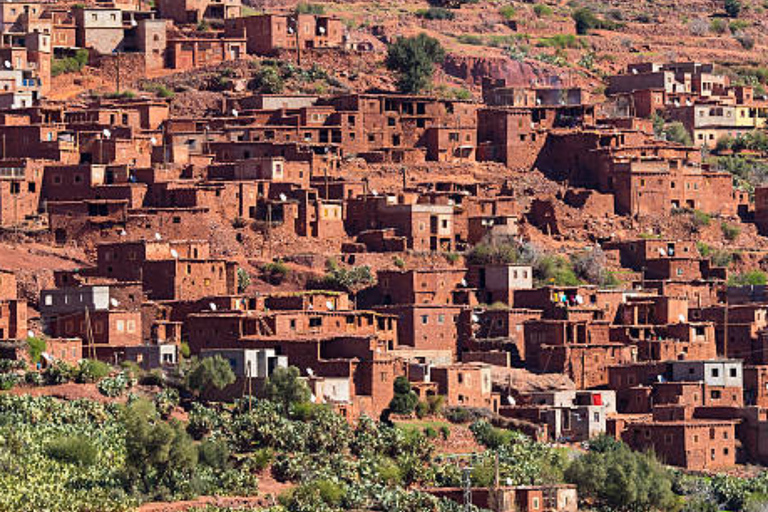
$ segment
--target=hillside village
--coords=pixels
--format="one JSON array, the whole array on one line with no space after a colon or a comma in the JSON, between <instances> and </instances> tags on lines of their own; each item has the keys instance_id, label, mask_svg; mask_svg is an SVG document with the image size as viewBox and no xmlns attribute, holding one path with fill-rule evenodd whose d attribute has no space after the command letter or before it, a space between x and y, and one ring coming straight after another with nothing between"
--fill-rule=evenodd
<instances>
[{"instance_id":1,"label":"hillside village","mask_svg":"<svg viewBox=\"0 0 768 512\"><path fill-rule=\"evenodd\" d=\"M0 425L25 425L18 443L39 444L33 456L67 473L47 498L0 490L0 509L50 511L52 495L78 496L60 510L445 510L541 511L614 510L759 510L768 487L762 468L768 460L768 293L768 103L759 56L763 15L732 0L699 28L692 19L677 56L657 51L672 23L657 12L657 32L643 34L654 21L610 20L609 13L542 3L482 9L471 2L436 3L414 15L370 20L372 6L346 4L246 5L236 0L101 1L82 3L0 2ZM645 501L596 490L589 463L636 456L647 480ZM194 473L192 461L173 470L138 434L166 427L177 448L188 443L207 473ZM102 454L99 472L127 468L117 488L101 477L81 483L82 459L88 450ZM101 449L69 433L54 455L51 433L34 429L43 413L55 432L82 421L81 435L107 443ZM0 428L0 464L13 464L14 437ZM597 58L624 29L628 39L620 58ZM476 16L486 16L487 34L468 27ZM375 465L381 476L368 488L367 468ZM739 499L718 489L725 482L740 489ZM233 497L185 504L201 495ZM647 50L636 50L637 35L647 37ZM20 486L33 473L0 487ZM375 459L375 445L390 458Z\"/></svg>"}]
</instances>

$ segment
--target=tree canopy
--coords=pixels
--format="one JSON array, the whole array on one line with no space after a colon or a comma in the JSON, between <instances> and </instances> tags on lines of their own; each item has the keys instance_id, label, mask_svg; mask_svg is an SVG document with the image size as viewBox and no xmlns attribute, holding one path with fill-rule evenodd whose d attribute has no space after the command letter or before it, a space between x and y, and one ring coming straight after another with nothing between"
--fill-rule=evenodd
<instances>
[{"instance_id":1,"label":"tree canopy","mask_svg":"<svg viewBox=\"0 0 768 512\"><path fill-rule=\"evenodd\" d=\"M187 384L190 389L200 394L211 391L213 388L220 390L235 382L236 378L228 361L217 355L216 356L203 358L194 363L187 377Z\"/></svg>"},{"instance_id":2,"label":"tree canopy","mask_svg":"<svg viewBox=\"0 0 768 512\"><path fill-rule=\"evenodd\" d=\"M423 33L413 37L400 37L393 43L389 45L386 63L388 68L397 73L397 84L400 91L406 93L418 93L430 87L435 64L443 61L445 57L445 51L439 41Z\"/></svg>"}]
</instances>

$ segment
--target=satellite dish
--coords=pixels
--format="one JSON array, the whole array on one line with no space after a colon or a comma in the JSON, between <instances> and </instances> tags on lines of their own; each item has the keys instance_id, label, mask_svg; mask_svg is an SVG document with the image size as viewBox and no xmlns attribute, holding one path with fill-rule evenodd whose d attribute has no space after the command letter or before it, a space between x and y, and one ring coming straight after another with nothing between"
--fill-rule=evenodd
<instances>
[{"instance_id":1,"label":"satellite dish","mask_svg":"<svg viewBox=\"0 0 768 512\"><path fill-rule=\"evenodd\" d=\"M659 248L658 250L660 255L663 256L667 256L667 253L665 249L663 248Z\"/></svg>"},{"instance_id":2,"label":"satellite dish","mask_svg":"<svg viewBox=\"0 0 768 512\"><path fill-rule=\"evenodd\" d=\"M12 67L12 65L10 61L6 60L5 59L4 64L5 68L7 69L11 69Z\"/></svg>"},{"instance_id":3,"label":"satellite dish","mask_svg":"<svg viewBox=\"0 0 768 512\"><path fill-rule=\"evenodd\" d=\"M32 338L36 336L35 335L34 331L30 330L28 330L27 334L28 338Z\"/></svg>"},{"instance_id":4,"label":"satellite dish","mask_svg":"<svg viewBox=\"0 0 768 512\"><path fill-rule=\"evenodd\" d=\"M326 305L327 309L332 311L334 308L335 307L333 302L329 300L330 301L326 301Z\"/></svg>"},{"instance_id":5,"label":"satellite dish","mask_svg":"<svg viewBox=\"0 0 768 512\"><path fill-rule=\"evenodd\" d=\"M637 69L632 69L632 74L634 75L638 74L638 73Z\"/></svg>"},{"instance_id":6,"label":"satellite dish","mask_svg":"<svg viewBox=\"0 0 768 512\"><path fill-rule=\"evenodd\" d=\"M680 102L678 100L674 100L673 104L674 104L675 107L679 107L680 106Z\"/></svg>"},{"instance_id":7,"label":"satellite dish","mask_svg":"<svg viewBox=\"0 0 768 512\"><path fill-rule=\"evenodd\" d=\"M238 117L238 111L236 109L232 109L232 111L231 112L233 117Z\"/></svg>"},{"instance_id":8,"label":"satellite dish","mask_svg":"<svg viewBox=\"0 0 768 512\"><path fill-rule=\"evenodd\" d=\"M312 304L309 304L307 308L309 310L313 310L314 308Z\"/></svg>"},{"instance_id":9,"label":"satellite dish","mask_svg":"<svg viewBox=\"0 0 768 512\"><path fill-rule=\"evenodd\" d=\"M311 394L311 396L310 400L312 403L316 403L317 401L317 397L313 394Z\"/></svg>"},{"instance_id":10,"label":"satellite dish","mask_svg":"<svg viewBox=\"0 0 768 512\"><path fill-rule=\"evenodd\" d=\"M280 193L279 196L280 201L284 202L288 199L287 198L286 194L282 193Z\"/></svg>"},{"instance_id":11,"label":"satellite dish","mask_svg":"<svg viewBox=\"0 0 768 512\"><path fill-rule=\"evenodd\" d=\"M162 237L160 233L159 232L155 232L154 236L155 240L162 240Z\"/></svg>"},{"instance_id":12,"label":"satellite dish","mask_svg":"<svg viewBox=\"0 0 768 512\"><path fill-rule=\"evenodd\" d=\"M209 309L212 311L217 311L217 307L215 303L214 302L210 302L209 305Z\"/></svg>"},{"instance_id":13,"label":"satellite dish","mask_svg":"<svg viewBox=\"0 0 768 512\"><path fill-rule=\"evenodd\" d=\"M686 106L692 106L693 104L690 100L686 100Z\"/></svg>"},{"instance_id":14,"label":"satellite dish","mask_svg":"<svg viewBox=\"0 0 768 512\"><path fill-rule=\"evenodd\" d=\"M374 196L378 196L378 194L377 189L376 191L375 189L371 191L371 194Z\"/></svg>"},{"instance_id":15,"label":"satellite dish","mask_svg":"<svg viewBox=\"0 0 768 512\"><path fill-rule=\"evenodd\" d=\"M476 314L473 313L471 316L472 321L474 322L478 322L480 321L480 317Z\"/></svg>"},{"instance_id":16,"label":"satellite dish","mask_svg":"<svg viewBox=\"0 0 768 512\"><path fill-rule=\"evenodd\" d=\"M584 301L582 296L580 295L576 295L575 299L577 303L581 305Z\"/></svg>"},{"instance_id":17,"label":"satellite dish","mask_svg":"<svg viewBox=\"0 0 768 512\"><path fill-rule=\"evenodd\" d=\"M310 378L312 376L314 376L314 371L310 368L306 368L305 370L308 376L309 374Z\"/></svg>"},{"instance_id":18,"label":"satellite dish","mask_svg":"<svg viewBox=\"0 0 768 512\"><path fill-rule=\"evenodd\" d=\"M685 318L683 314L680 314L678 317L678 318L681 323L685 322Z\"/></svg>"},{"instance_id":19,"label":"satellite dish","mask_svg":"<svg viewBox=\"0 0 768 512\"><path fill-rule=\"evenodd\" d=\"M111 136L111 132L109 129L105 128L102 131L103 136L107 138L110 138Z\"/></svg>"},{"instance_id":20,"label":"satellite dish","mask_svg":"<svg viewBox=\"0 0 768 512\"><path fill-rule=\"evenodd\" d=\"M178 258L179 256L178 252L174 249L170 249L172 250L170 252L173 258Z\"/></svg>"},{"instance_id":21,"label":"satellite dish","mask_svg":"<svg viewBox=\"0 0 768 512\"><path fill-rule=\"evenodd\" d=\"M287 30L289 34L293 34L294 32L294 31L293 27L288 27L288 29Z\"/></svg>"},{"instance_id":22,"label":"satellite dish","mask_svg":"<svg viewBox=\"0 0 768 512\"><path fill-rule=\"evenodd\" d=\"M119 306L119 301L115 298L110 298L110 305L115 308Z\"/></svg>"},{"instance_id":23,"label":"satellite dish","mask_svg":"<svg viewBox=\"0 0 768 512\"><path fill-rule=\"evenodd\" d=\"M515 406L516 404L516 403L515 399L511 396L507 396L507 401L510 406Z\"/></svg>"},{"instance_id":24,"label":"satellite dish","mask_svg":"<svg viewBox=\"0 0 768 512\"><path fill-rule=\"evenodd\" d=\"M468 283L467 282L465 278L464 277L461 281L461 286L466 287Z\"/></svg>"},{"instance_id":25,"label":"satellite dish","mask_svg":"<svg viewBox=\"0 0 768 512\"><path fill-rule=\"evenodd\" d=\"M119 234L122 237L127 236L127 231L126 233L125 229L122 229Z\"/></svg>"},{"instance_id":26,"label":"satellite dish","mask_svg":"<svg viewBox=\"0 0 768 512\"><path fill-rule=\"evenodd\" d=\"M131 25L132 27L136 27L138 24L135 19L131 19Z\"/></svg>"},{"instance_id":27,"label":"satellite dish","mask_svg":"<svg viewBox=\"0 0 768 512\"><path fill-rule=\"evenodd\" d=\"M157 144L157 140L154 136L152 137L151 137L150 141L152 145L156 145Z\"/></svg>"},{"instance_id":28,"label":"satellite dish","mask_svg":"<svg viewBox=\"0 0 768 512\"><path fill-rule=\"evenodd\" d=\"M324 27L320 27L319 26L318 31L320 34L325 34L326 31Z\"/></svg>"}]
</instances>

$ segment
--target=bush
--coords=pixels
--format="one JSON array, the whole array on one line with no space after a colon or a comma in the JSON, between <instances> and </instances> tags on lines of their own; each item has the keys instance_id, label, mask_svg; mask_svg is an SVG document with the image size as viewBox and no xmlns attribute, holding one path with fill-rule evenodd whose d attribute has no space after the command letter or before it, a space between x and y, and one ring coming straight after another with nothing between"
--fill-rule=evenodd
<instances>
[{"instance_id":1,"label":"bush","mask_svg":"<svg viewBox=\"0 0 768 512\"><path fill-rule=\"evenodd\" d=\"M12 373L0 373L0 390L9 390L15 386L21 379L19 375Z\"/></svg>"},{"instance_id":2,"label":"bush","mask_svg":"<svg viewBox=\"0 0 768 512\"><path fill-rule=\"evenodd\" d=\"M243 267L239 267L237 271L237 281L238 293L244 293L251 284L251 280L250 276L247 271Z\"/></svg>"},{"instance_id":3,"label":"bush","mask_svg":"<svg viewBox=\"0 0 768 512\"><path fill-rule=\"evenodd\" d=\"M395 380L393 385L394 391L394 396L389 404L389 408L392 413L405 415L413 413L419 402L418 397L412 390L410 382L404 376L398 376Z\"/></svg>"},{"instance_id":4,"label":"bush","mask_svg":"<svg viewBox=\"0 0 768 512\"><path fill-rule=\"evenodd\" d=\"M194 362L192 367L186 377L186 383L188 387L199 395L214 390L221 390L235 382L236 378L228 360L216 354L215 356L202 358Z\"/></svg>"},{"instance_id":5,"label":"bush","mask_svg":"<svg viewBox=\"0 0 768 512\"><path fill-rule=\"evenodd\" d=\"M579 48L581 44L580 40L572 34L557 34L550 37L540 39L538 45L544 47L551 47L560 49L575 48Z\"/></svg>"},{"instance_id":6,"label":"bush","mask_svg":"<svg viewBox=\"0 0 768 512\"><path fill-rule=\"evenodd\" d=\"M440 7L431 7L425 10L422 9L416 12L416 15L420 18L431 20L453 20L455 16L454 12L448 9Z\"/></svg>"},{"instance_id":7,"label":"bush","mask_svg":"<svg viewBox=\"0 0 768 512\"><path fill-rule=\"evenodd\" d=\"M393 261L393 263L398 269L402 269L405 268L406 264L404 260L403 259L399 257L395 257Z\"/></svg>"},{"instance_id":8,"label":"bush","mask_svg":"<svg viewBox=\"0 0 768 512\"><path fill-rule=\"evenodd\" d=\"M663 133L667 141L675 142L686 146L690 146L693 144L691 136L681 122L673 122L665 125Z\"/></svg>"},{"instance_id":9,"label":"bush","mask_svg":"<svg viewBox=\"0 0 768 512\"><path fill-rule=\"evenodd\" d=\"M210 439L202 442L198 446L198 458L199 462L213 469L220 471L228 469L231 453L227 445L224 441Z\"/></svg>"},{"instance_id":10,"label":"bush","mask_svg":"<svg viewBox=\"0 0 768 512\"><path fill-rule=\"evenodd\" d=\"M445 51L438 40L423 33L413 37L400 37L393 43L388 46L386 62L388 68L397 74L397 84L400 91L406 93L417 93L427 88L431 82L435 64L443 61L445 57Z\"/></svg>"},{"instance_id":11,"label":"bush","mask_svg":"<svg viewBox=\"0 0 768 512\"><path fill-rule=\"evenodd\" d=\"M300 372L298 368L292 366L287 368L276 368L270 377L268 378L263 387L263 394L265 398L282 406L284 410L289 411L292 405L309 402L311 397L311 392L306 382L300 378Z\"/></svg>"},{"instance_id":12,"label":"bush","mask_svg":"<svg viewBox=\"0 0 768 512\"><path fill-rule=\"evenodd\" d=\"M415 409L415 413L417 417L421 419L427 416L429 412L429 406L426 402L422 401L420 401L416 404Z\"/></svg>"},{"instance_id":13,"label":"bush","mask_svg":"<svg viewBox=\"0 0 768 512\"><path fill-rule=\"evenodd\" d=\"M460 407L452 407L445 411L444 415L450 422L459 424L471 422L473 418L473 415L468 409Z\"/></svg>"},{"instance_id":14,"label":"bush","mask_svg":"<svg viewBox=\"0 0 768 512\"><path fill-rule=\"evenodd\" d=\"M72 380L75 373L75 368L63 361L55 361L55 362L45 369L43 373L43 377L47 385L57 385L66 383Z\"/></svg>"},{"instance_id":15,"label":"bush","mask_svg":"<svg viewBox=\"0 0 768 512\"><path fill-rule=\"evenodd\" d=\"M79 49L75 51L74 56L62 58L53 58L51 65L51 75L55 77L59 75L78 72L87 64L89 55L87 49Z\"/></svg>"},{"instance_id":16,"label":"bush","mask_svg":"<svg viewBox=\"0 0 768 512\"><path fill-rule=\"evenodd\" d=\"M111 372L111 367L107 364L101 361L87 359L83 359L74 372L74 380L79 383L92 383L97 382L107 376Z\"/></svg>"},{"instance_id":17,"label":"bush","mask_svg":"<svg viewBox=\"0 0 768 512\"><path fill-rule=\"evenodd\" d=\"M732 242L736 240L740 234L741 230L738 226L730 224L724 222L720 224L723 235L727 240Z\"/></svg>"},{"instance_id":18,"label":"bush","mask_svg":"<svg viewBox=\"0 0 768 512\"><path fill-rule=\"evenodd\" d=\"M744 49L748 50L752 50L755 45L755 41L754 37L748 34L744 33L738 33L733 36L741 45Z\"/></svg>"},{"instance_id":19,"label":"bush","mask_svg":"<svg viewBox=\"0 0 768 512\"><path fill-rule=\"evenodd\" d=\"M512 20L516 15L516 10L514 6L510 5L506 5L499 8L499 12L502 17L507 20Z\"/></svg>"},{"instance_id":20,"label":"bush","mask_svg":"<svg viewBox=\"0 0 768 512\"><path fill-rule=\"evenodd\" d=\"M727 15L732 18L737 18L742 10L742 5L740 0L724 0L724 8Z\"/></svg>"},{"instance_id":21,"label":"bush","mask_svg":"<svg viewBox=\"0 0 768 512\"><path fill-rule=\"evenodd\" d=\"M122 395L128 388L132 387L135 382L129 371L125 370L113 377L107 377L98 382L97 386L100 393L108 397L114 398Z\"/></svg>"},{"instance_id":22,"label":"bush","mask_svg":"<svg viewBox=\"0 0 768 512\"><path fill-rule=\"evenodd\" d=\"M299 2L294 11L295 14L304 14L321 15L325 14L325 9L323 5L305 2Z\"/></svg>"},{"instance_id":23,"label":"bush","mask_svg":"<svg viewBox=\"0 0 768 512\"><path fill-rule=\"evenodd\" d=\"M84 466L91 466L95 464L97 458L98 452L96 447L89 438L83 435L71 435L54 439L46 448L45 452L47 456L60 462Z\"/></svg>"},{"instance_id":24,"label":"bush","mask_svg":"<svg viewBox=\"0 0 768 512\"><path fill-rule=\"evenodd\" d=\"M728 284L730 286L760 286L768 284L768 276L763 272L758 270L755 270L729 277Z\"/></svg>"},{"instance_id":25,"label":"bush","mask_svg":"<svg viewBox=\"0 0 768 512\"><path fill-rule=\"evenodd\" d=\"M28 353L29 353L30 361L34 364L39 363L42 353L46 351L46 341L42 338L33 337L27 339Z\"/></svg>"},{"instance_id":26,"label":"bush","mask_svg":"<svg viewBox=\"0 0 768 512\"><path fill-rule=\"evenodd\" d=\"M450 436L450 428L446 425L442 425L440 428L441 438L442 436L443 440L448 440Z\"/></svg>"},{"instance_id":27,"label":"bush","mask_svg":"<svg viewBox=\"0 0 768 512\"><path fill-rule=\"evenodd\" d=\"M285 85L284 81L277 68L273 66L262 66L254 75L248 85L249 89L257 91L263 94L278 94L283 92Z\"/></svg>"},{"instance_id":28,"label":"bush","mask_svg":"<svg viewBox=\"0 0 768 512\"><path fill-rule=\"evenodd\" d=\"M598 18L592 10L586 7L583 7L576 10L572 13L572 17L575 23L577 34L582 35L588 34L591 30L596 29L614 30L620 26L617 23Z\"/></svg>"},{"instance_id":29,"label":"bush","mask_svg":"<svg viewBox=\"0 0 768 512\"><path fill-rule=\"evenodd\" d=\"M532 7L537 17L543 17L552 16L553 12L552 8L547 5L543 4L536 4Z\"/></svg>"},{"instance_id":30,"label":"bush","mask_svg":"<svg viewBox=\"0 0 768 512\"><path fill-rule=\"evenodd\" d=\"M24 374L24 379L27 384L35 386L40 386L44 383L43 376L39 372L33 371L29 371Z\"/></svg>"},{"instance_id":31,"label":"bush","mask_svg":"<svg viewBox=\"0 0 768 512\"><path fill-rule=\"evenodd\" d=\"M279 284L287 277L290 272L290 270L286 264L281 260L277 260L266 264L262 267L262 271L267 281L273 284Z\"/></svg>"},{"instance_id":32,"label":"bush","mask_svg":"<svg viewBox=\"0 0 768 512\"><path fill-rule=\"evenodd\" d=\"M715 18L710 21L710 25L709 27L711 31L717 34L724 34L727 29L727 24L723 19L719 18Z\"/></svg>"},{"instance_id":33,"label":"bush","mask_svg":"<svg viewBox=\"0 0 768 512\"><path fill-rule=\"evenodd\" d=\"M691 21L688 26L690 33L695 36L703 36L707 34L710 29L710 25L705 18L698 18Z\"/></svg>"},{"instance_id":34,"label":"bush","mask_svg":"<svg viewBox=\"0 0 768 512\"><path fill-rule=\"evenodd\" d=\"M699 231L702 227L710 226L711 219L710 215L706 213L699 210L693 210L691 217L692 226L694 229L694 231Z\"/></svg>"}]
</instances>

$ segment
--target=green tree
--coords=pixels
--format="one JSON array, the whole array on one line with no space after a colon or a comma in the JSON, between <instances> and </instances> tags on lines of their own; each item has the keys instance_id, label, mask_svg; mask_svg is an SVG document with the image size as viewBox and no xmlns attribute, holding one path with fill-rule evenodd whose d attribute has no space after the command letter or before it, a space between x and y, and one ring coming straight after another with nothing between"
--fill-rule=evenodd
<instances>
[{"instance_id":1,"label":"green tree","mask_svg":"<svg viewBox=\"0 0 768 512\"><path fill-rule=\"evenodd\" d=\"M588 34L590 30L600 27L600 21L590 9L584 7L573 12L572 17L575 22L577 34L582 35Z\"/></svg>"},{"instance_id":2,"label":"green tree","mask_svg":"<svg viewBox=\"0 0 768 512\"><path fill-rule=\"evenodd\" d=\"M739 16L742 9L742 5L740 0L725 0L724 5L725 10L727 15L732 18L736 18Z\"/></svg>"},{"instance_id":3,"label":"green tree","mask_svg":"<svg viewBox=\"0 0 768 512\"><path fill-rule=\"evenodd\" d=\"M615 511L656 510L665 511L675 509L679 502L672 489L672 476L658 461L652 454L634 452L624 444L618 442L614 444L602 443L601 449L594 449L572 461L565 472L566 481L578 485L580 498L593 501L597 504Z\"/></svg>"},{"instance_id":4,"label":"green tree","mask_svg":"<svg viewBox=\"0 0 768 512\"><path fill-rule=\"evenodd\" d=\"M263 396L269 400L281 405L285 410L289 410L292 405L310 402L311 392L306 382L300 378L300 372L298 368L292 366L287 368L276 368L271 375L266 381L263 388Z\"/></svg>"},{"instance_id":5,"label":"green tree","mask_svg":"<svg viewBox=\"0 0 768 512\"><path fill-rule=\"evenodd\" d=\"M430 86L435 64L443 61L445 57L445 51L439 41L423 33L413 37L400 37L393 43L389 45L386 62L388 68L397 74L397 84L400 91L404 93L419 93Z\"/></svg>"},{"instance_id":6,"label":"green tree","mask_svg":"<svg viewBox=\"0 0 768 512\"><path fill-rule=\"evenodd\" d=\"M238 293L244 293L251 284L251 279L249 274L243 267L239 267L237 271Z\"/></svg>"},{"instance_id":7,"label":"green tree","mask_svg":"<svg viewBox=\"0 0 768 512\"><path fill-rule=\"evenodd\" d=\"M412 390L411 384L406 377L398 376L395 380L393 385L394 391L394 396L389 404L389 408L392 413L399 414L412 414L419 401L418 397Z\"/></svg>"},{"instance_id":8,"label":"green tree","mask_svg":"<svg viewBox=\"0 0 768 512\"><path fill-rule=\"evenodd\" d=\"M278 69L274 66L263 66L258 70L249 84L249 88L257 91L263 94L277 94L282 93L285 85L282 77Z\"/></svg>"},{"instance_id":9,"label":"green tree","mask_svg":"<svg viewBox=\"0 0 768 512\"><path fill-rule=\"evenodd\" d=\"M36 337L32 337L27 339L27 343L30 360L34 365L40 360L42 353L46 351L46 340L43 338Z\"/></svg>"},{"instance_id":10,"label":"green tree","mask_svg":"<svg viewBox=\"0 0 768 512\"><path fill-rule=\"evenodd\" d=\"M675 142L687 146L692 146L692 137L681 122L673 122L666 125L663 131L663 133L668 141Z\"/></svg>"},{"instance_id":11,"label":"green tree","mask_svg":"<svg viewBox=\"0 0 768 512\"><path fill-rule=\"evenodd\" d=\"M125 468L127 479L131 486L136 486L143 493L158 492L158 488L164 487L174 492L190 478L197 464L198 452L191 438L178 422L169 423L161 420L153 404L144 400L138 400L126 406L123 415L123 422L125 429L125 447L126 451Z\"/></svg>"},{"instance_id":12,"label":"green tree","mask_svg":"<svg viewBox=\"0 0 768 512\"><path fill-rule=\"evenodd\" d=\"M192 367L187 376L187 384L190 389L200 394L216 389L220 390L235 382L236 378L228 361L219 355L211 357L205 357L194 362Z\"/></svg>"}]
</instances>

